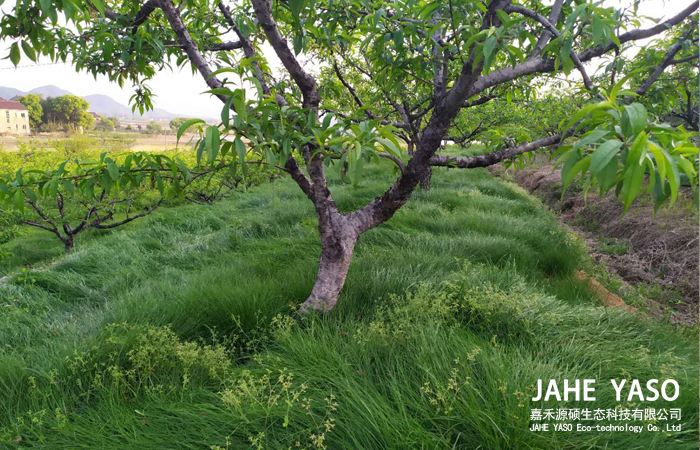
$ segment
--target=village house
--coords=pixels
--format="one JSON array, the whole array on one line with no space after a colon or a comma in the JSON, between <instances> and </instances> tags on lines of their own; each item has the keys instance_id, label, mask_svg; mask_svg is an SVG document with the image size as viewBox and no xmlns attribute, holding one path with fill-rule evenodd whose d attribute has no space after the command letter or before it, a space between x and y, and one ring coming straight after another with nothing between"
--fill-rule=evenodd
<instances>
[{"instance_id":1,"label":"village house","mask_svg":"<svg viewBox=\"0 0 700 450\"><path fill-rule=\"evenodd\" d=\"M8 101L0 97L0 133L15 134L29 134L30 130L28 109L21 103L17 101Z\"/></svg>"}]
</instances>

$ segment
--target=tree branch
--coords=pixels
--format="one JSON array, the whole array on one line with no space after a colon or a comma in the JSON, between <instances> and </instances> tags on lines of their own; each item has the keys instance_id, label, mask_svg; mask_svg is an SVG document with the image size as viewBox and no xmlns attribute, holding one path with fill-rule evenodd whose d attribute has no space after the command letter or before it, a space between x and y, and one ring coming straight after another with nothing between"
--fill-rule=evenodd
<instances>
[{"instance_id":1,"label":"tree branch","mask_svg":"<svg viewBox=\"0 0 700 450\"><path fill-rule=\"evenodd\" d=\"M337 63L334 59L333 64L334 72L339 80L352 96L355 102L360 108L365 108L364 104L357 94L355 90L345 79L340 71ZM369 110L365 109L364 111L368 118L373 119L374 116Z\"/></svg>"},{"instance_id":2,"label":"tree branch","mask_svg":"<svg viewBox=\"0 0 700 450\"><path fill-rule=\"evenodd\" d=\"M541 52L549 41L552 35L552 33L546 28L538 40L532 53L529 58L533 58L539 56ZM556 0L552 6L551 11L549 17L549 23L555 26L558 21L564 1L565 0Z\"/></svg>"},{"instance_id":3,"label":"tree branch","mask_svg":"<svg viewBox=\"0 0 700 450\"><path fill-rule=\"evenodd\" d=\"M558 30L544 17L536 12L522 6L510 5L504 9L505 12L510 13L517 13L535 20L542 24L549 33L557 38L561 36ZM575 52L572 49L570 56L575 66L582 76L584 85L589 90L593 90L592 82L585 69L585 68Z\"/></svg>"},{"instance_id":4,"label":"tree branch","mask_svg":"<svg viewBox=\"0 0 700 450\"><path fill-rule=\"evenodd\" d=\"M224 87L219 79L212 75L212 71L188 32L178 10L173 4L171 0L157 0L159 6L163 11L180 44L190 60L198 70L208 86L213 89ZM227 101L225 97L218 95L216 96L223 102Z\"/></svg>"},{"instance_id":5,"label":"tree branch","mask_svg":"<svg viewBox=\"0 0 700 450\"><path fill-rule=\"evenodd\" d=\"M234 41L218 43L211 44L203 46L203 51L228 51L236 49L240 49L243 48L243 42L239 40L240 41Z\"/></svg>"},{"instance_id":6,"label":"tree branch","mask_svg":"<svg viewBox=\"0 0 700 450\"><path fill-rule=\"evenodd\" d=\"M688 31L674 44L670 47L668 52L661 63L636 91L637 95L644 95L654 82L658 79L668 66L672 64L676 54L681 50L683 43L692 33L696 25L694 22ZM697 54L693 57L697 58Z\"/></svg>"},{"instance_id":7,"label":"tree branch","mask_svg":"<svg viewBox=\"0 0 700 450\"><path fill-rule=\"evenodd\" d=\"M386 153L377 153L376 152L377 156L384 158L389 159L395 163L399 168L402 174L405 172L406 168L405 164L398 158L390 154Z\"/></svg>"},{"instance_id":8,"label":"tree branch","mask_svg":"<svg viewBox=\"0 0 700 450\"><path fill-rule=\"evenodd\" d=\"M487 167L498 163L506 159L525 153L560 143L567 137L574 133L575 127L571 127L565 134L560 133L527 143L518 146L505 148L487 154L465 157L454 157L443 155L433 155L428 163L432 166L439 166L451 168L468 168Z\"/></svg>"},{"instance_id":9,"label":"tree branch","mask_svg":"<svg viewBox=\"0 0 700 450\"><path fill-rule=\"evenodd\" d=\"M137 215L125 218L124 220L106 225L102 225L102 222L112 217L111 213L103 219L96 219L100 221L93 221L90 226L100 230L111 229L123 225L132 221L150 214L158 208L162 204L163 199L161 199L153 206L149 209Z\"/></svg>"},{"instance_id":10,"label":"tree branch","mask_svg":"<svg viewBox=\"0 0 700 450\"><path fill-rule=\"evenodd\" d=\"M318 92L315 79L303 69L289 48L286 41L281 35L274 19L271 13L269 0L252 0L253 7L257 18L263 30L275 52L301 91L304 99L303 107L316 110L320 102L320 96Z\"/></svg>"},{"instance_id":11,"label":"tree branch","mask_svg":"<svg viewBox=\"0 0 700 450\"><path fill-rule=\"evenodd\" d=\"M683 63L695 60L698 60L699 54L695 54L687 57L676 59L673 60L669 62L669 65L674 65Z\"/></svg>"},{"instance_id":12,"label":"tree branch","mask_svg":"<svg viewBox=\"0 0 700 450\"><path fill-rule=\"evenodd\" d=\"M491 87L502 84L525 75L550 72L555 70L553 59L547 60L537 57L511 67L506 67L479 78L468 91L467 98L477 94ZM650 28L633 30L619 36L620 43L623 44L628 42L647 38L659 34L680 23L698 9L698 4L694 2L675 16ZM613 42L606 45L602 45L583 51L577 55L580 61L585 62L602 55L616 48Z\"/></svg>"}]
</instances>

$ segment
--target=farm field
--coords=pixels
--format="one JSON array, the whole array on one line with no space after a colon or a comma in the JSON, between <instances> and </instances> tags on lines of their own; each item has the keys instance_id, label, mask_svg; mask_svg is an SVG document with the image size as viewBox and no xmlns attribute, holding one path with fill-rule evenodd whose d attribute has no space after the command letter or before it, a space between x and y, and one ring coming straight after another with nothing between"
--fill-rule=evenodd
<instances>
[{"instance_id":1,"label":"farm field","mask_svg":"<svg viewBox=\"0 0 700 450\"><path fill-rule=\"evenodd\" d=\"M698 329L679 328L650 318L600 306L597 297L572 275L576 269L590 270L592 263L577 238L564 230L538 200L483 170L463 172L436 168L430 192L418 192L392 220L362 235L339 304L329 315L300 317L293 311L308 295L317 267L319 241L313 208L290 179L257 186L210 206L184 205L164 208L143 219L111 232L89 231L78 240L73 254L62 256L62 243L43 231L30 231L2 246L14 256L1 268L9 277L0 284L0 443L8 448L149 449L176 448L479 448L696 448L698 437ZM676 378L681 394L671 407L683 409L682 433L535 433L528 431L531 408L542 406L531 401L538 379L598 378L596 409L618 407L608 378ZM386 163L370 166L357 189L332 176L328 184L342 211L351 209L382 192L391 181L391 166ZM558 407L585 408L586 402L561 402ZM622 401L620 407L645 407Z\"/></svg>"},{"instance_id":2,"label":"farm field","mask_svg":"<svg viewBox=\"0 0 700 450\"><path fill-rule=\"evenodd\" d=\"M34 148L53 150L60 150L65 144L77 146L82 150L90 148L98 150L126 150L138 152L158 152L171 151L178 148L177 137L174 133L154 135L130 132L89 132L84 135L78 135L68 136L64 133L44 133L26 137L22 136L0 135L0 151L24 151ZM186 145L195 135L189 134L182 137L180 141L180 148Z\"/></svg>"}]
</instances>

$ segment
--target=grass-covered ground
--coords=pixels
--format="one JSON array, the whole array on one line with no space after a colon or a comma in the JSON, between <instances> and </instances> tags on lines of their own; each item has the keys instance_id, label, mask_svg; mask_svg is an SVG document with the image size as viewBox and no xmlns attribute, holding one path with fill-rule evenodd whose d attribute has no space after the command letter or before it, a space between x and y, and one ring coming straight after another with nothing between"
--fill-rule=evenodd
<instances>
[{"instance_id":1,"label":"grass-covered ground","mask_svg":"<svg viewBox=\"0 0 700 450\"><path fill-rule=\"evenodd\" d=\"M73 254L61 257L62 243L34 230L6 244L3 272L13 274L0 288L0 447L48 449L276 449L297 448L362 449L550 449L573 448L640 449L698 448L698 335L603 307L570 274L589 263L577 241L560 228L537 200L481 171L435 171L431 192L417 194L391 221L362 236L338 307L327 316L297 317L293 310L309 293L315 275L319 245L313 207L293 183L285 179L235 196L216 205L171 207L113 232L82 235ZM682 408L682 432L530 432L531 408L616 408ZM681 386L681 396L670 404L616 402L609 378L675 378ZM597 379L596 402L530 402L538 379ZM335 181L331 189L343 209L357 207L382 191L391 181L389 166L371 166L359 189ZM25 262L45 269L20 271Z\"/></svg>"}]
</instances>

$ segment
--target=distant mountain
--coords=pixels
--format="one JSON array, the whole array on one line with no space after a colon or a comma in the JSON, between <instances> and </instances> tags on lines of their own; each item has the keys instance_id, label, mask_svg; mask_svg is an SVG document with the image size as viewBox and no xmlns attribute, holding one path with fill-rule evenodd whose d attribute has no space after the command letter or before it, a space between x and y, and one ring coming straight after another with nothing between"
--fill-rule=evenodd
<instances>
[{"instance_id":1,"label":"distant mountain","mask_svg":"<svg viewBox=\"0 0 700 450\"><path fill-rule=\"evenodd\" d=\"M120 103L108 96L100 94L92 94L94 95L83 96L82 98L89 102L90 106L89 110L104 116L114 116L118 117L133 116L131 108ZM154 108L154 110L146 112L142 117L152 119L172 119L183 116L174 114L159 108Z\"/></svg>"},{"instance_id":2,"label":"distant mountain","mask_svg":"<svg viewBox=\"0 0 700 450\"><path fill-rule=\"evenodd\" d=\"M102 94L95 94L82 97L84 99L90 104L89 110L104 116L117 116L115 117L131 116L132 114L131 108L128 107L119 103L110 97Z\"/></svg>"},{"instance_id":3,"label":"distant mountain","mask_svg":"<svg viewBox=\"0 0 700 450\"><path fill-rule=\"evenodd\" d=\"M9 100L18 95L25 95L25 93L19 90L13 88L5 87L0 87L0 97L5 98L3 99Z\"/></svg>"},{"instance_id":4,"label":"distant mountain","mask_svg":"<svg viewBox=\"0 0 700 450\"><path fill-rule=\"evenodd\" d=\"M152 111L148 111L141 116L137 114L133 114L131 108L116 101L110 97L102 94L94 94L80 97L86 100L90 104L89 111L108 117L114 116L119 117L142 117L147 119L159 119L170 120L177 117L183 117L186 115L181 115L175 114L160 108L156 108ZM72 94L70 92L53 85L48 85L35 88L28 92L24 92L14 88L0 86L0 98L8 99L29 94L37 94L44 98L53 97Z\"/></svg>"},{"instance_id":5,"label":"distant mountain","mask_svg":"<svg viewBox=\"0 0 700 450\"><path fill-rule=\"evenodd\" d=\"M64 95L69 95L72 93L70 92L55 86L51 85L47 85L45 86L37 87L28 92L30 94L36 94L41 96L45 98L52 97L56 97Z\"/></svg>"}]
</instances>

